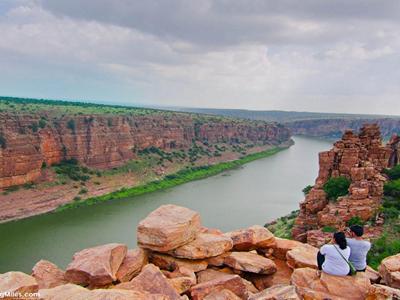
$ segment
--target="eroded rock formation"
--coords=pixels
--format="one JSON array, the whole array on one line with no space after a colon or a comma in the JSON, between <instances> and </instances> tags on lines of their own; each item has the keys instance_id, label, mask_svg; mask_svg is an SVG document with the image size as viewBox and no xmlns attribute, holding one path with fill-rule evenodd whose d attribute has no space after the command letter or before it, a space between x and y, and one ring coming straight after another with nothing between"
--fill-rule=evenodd
<instances>
[{"instance_id":1,"label":"eroded rock formation","mask_svg":"<svg viewBox=\"0 0 400 300\"><path fill-rule=\"evenodd\" d=\"M32 182L39 179L43 173L42 166L56 164L65 159L77 159L80 163L93 168L110 168L122 165L129 160L135 158L136 152L152 146L167 151L177 149L189 150L193 141L207 141L211 143L222 142L244 142L276 145L290 138L289 130L282 126L260 121L236 121L228 119L220 120L205 117L199 121L188 114L172 113L158 113L146 115L71 115L54 116L46 111L38 114L22 114L0 113L0 188Z\"/></svg>"},{"instance_id":2,"label":"eroded rock formation","mask_svg":"<svg viewBox=\"0 0 400 300\"><path fill-rule=\"evenodd\" d=\"M192 259L190 253L184 258L176 258L174 252L162 253L147 249L126 250L126 245L108 244L83 250L74 255L72 263L68 266L66 274L48 261L40 261L34 268L32 276L19 272L10 272L0 275L0 292L39 292L41 299L99 299L176 300L229 300L240 299L263 300L334 299L338 300L345 299L359 300L395 299L399 296L398 277L400 262L399 254L385 259L379 269L381 273L370 271L352 276L333 276L316 271L316 248L299 242L275 238L266 228L264 232L258 226L222 234L215 230L210 230L215 235L227 240L231 234L241 246L245 245L248 250L225 252L215 257L202 259ZM199 215L185 208L168 205L161 208L162 214L152 213L150 217L158 216L159 223L152 223L154 228L168 224L169 228L181 226L188 228L188 224L179 218L171 219L170 215L179 211L185 211L187 215ZM159 237L160 230L147 231L148 239L155 239ZM197 225L196 237L209 231ZM170 238L164 238L165 248L171 248ZM201 248L207 247L213 249L213 245L209 243L201 243ZM163 234L175 236L175 232L166 230ZM185 245L191 244L196 240L187 239ZM213 250L201 250L212 254ZM31 299L39 299L33 295Z\"/></svg>"},{"instance_id":3,"label":"eroded rock formation","mask_svg":"<svg viewBox=\"0 0 400 300\"><path fill-rule=\"evenodd\" d=\"M386 179L381 173L384 168L388 167L389 160L392 150L387 146L383 146L379 127L375 124L363 126L357 136L351 131L346 131L341 140L335 142L332 150L319 153L319 173L314 186L306 196L304 201L300 203L300 212L292 232L294 239L318 245L325 242L323 233L319 229L326 226L341 228L353 217L358 217L365 222L373 217L380 205L383 194L383 186ZM352 181L347 195L340 197L335 201L329 201L323 187L329 178L343 176Z\"/></svg>"}]
</instances>

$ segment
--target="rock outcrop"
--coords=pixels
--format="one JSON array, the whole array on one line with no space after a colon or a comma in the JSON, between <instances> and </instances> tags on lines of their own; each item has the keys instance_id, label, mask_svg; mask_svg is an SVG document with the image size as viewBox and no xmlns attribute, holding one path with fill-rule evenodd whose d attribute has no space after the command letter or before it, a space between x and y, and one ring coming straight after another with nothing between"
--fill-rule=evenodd
<instances>
[{"instance_id":1,"label":"rock outcrop","mask_svg":"<svg viewBox=\"0 0 400 300\"><path fill-rule=\"evenodd\" d=\"M116 244L108 244L87 249L77 252L68 266L65 274L53 264L42 260L35 265L32 276L19 272L10 272L0 275L0 293L12 293L39 292L41 299L50 300L76 299L81 300L92 299L123 300L127 299L148 300L289 300L309 299L362 300L397 299L399 293L397 276L399 272L400 254L384 260L379 268L382 278L372 270L352 276L333 276L316 270L316 248L300 242L276 238L268 231L263 231L256 226L224 234L215 230L205 233L197 213L185 208L167 204L150 214L150 219L156 218L158 222L149 222L149 216L141 224L157 224L157 230L151 230L147 234L157 232L153 237L162 236L156 249L170 249L172 237L176 236L176 229L184 233L189 229L190 233L177 249L190 245L177 259L170 250L166 253L140 248L127 251L126 245ZM222 253L215 257L198 258L190 252L199 253L214 253L215 249ZM231 249L235 243L229 236L238 237L235 242L248 250L236 251ZM230 247L214 246L212 241L224 244L227 239ZM161 236L158 224L164 224L167 229ZM171 218L177 212L182 212L182 218ZM192 246L197 239L199 250ZM212 235L211 239L204 239L204 235ZM193 223L187 220L195 220L196 226L192 227Z\"/></svg>"},{"instance_id":2,"label":"rock outcrop","mask_svg":"<svg viewBox=\"0 0 400 300\"><path fill-rule=\"evenodd\" d=\"M383 146L379 128L376 124L362 126L359 134L355 135L352 131L346 131L341 140L337 141L332 149L319 154L319 173L314 186L300 204L300 212L292 232L294 238L303 242L313 242L314 245L319 246L318 241L323 241L319 234L314 231L326 226L341 228L353 217L358 217L365 222L374 216L380 205L383 194L383 186L386 179L380 172L388 166L391 150L388 146ZM349 188L348 195L340 197L335 201L329 201L324 191L324 185L330 178L343 176L350 180L351 184Z\"/></svg>"},{"instance_id":3,"label":"rock outcrop","mask_svg":"<svg viewBox=\"0 0 400 300\"><path fill-rule=\"evenodd\" d=\"M215 143L219 142L234 143L241 142L255 144L264 144L276 145L290 139L290 134L288 129L273 123L268 123L261 121L241 121L229 119L221 120L210 117L195 118L191 114L167 112L156 112L146 115L117 114L69 115L65 113L61 115L55 115L50 111L44 111L33 114L13 113L0 113L0 136L2 142L0 146L0 189L35 181L41 178L43 171L42 166L59 163L63 160L74 158L82 164L94 168L106 169L119 166L136 157L136 152L153 146L165 151L180 150L189 150L194 141Z\"/></svg>"}]
</instances>

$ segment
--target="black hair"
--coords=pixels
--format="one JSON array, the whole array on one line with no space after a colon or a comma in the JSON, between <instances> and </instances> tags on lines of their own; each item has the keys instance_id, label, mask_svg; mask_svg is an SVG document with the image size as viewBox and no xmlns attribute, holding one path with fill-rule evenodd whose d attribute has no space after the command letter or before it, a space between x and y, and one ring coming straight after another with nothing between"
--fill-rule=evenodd
<instances>
[{"instance_id":1,"label":"black hair","mask_svg":"<svg viewBox=\"0 0 400 300\"><path fill-rule=\"evenodd\" d=\"M363 234L364 233L363 226L357 225L352 225L351 227L350 225L350 229L354 234L355 232L356 236L361 237Z\"/></svg>"},{"instance_id":2,"label":"black hair","mask_svg":"<svg viewBox=\"0 0 400 300\"><path fill-rule=\"evenodd\" d=\"M335 234L334 232L334 237L335 241L339 246L342 250L346 249L347 245L347 243L345 235L343 232L336 232Z\"/></svg>"}]
</instances>

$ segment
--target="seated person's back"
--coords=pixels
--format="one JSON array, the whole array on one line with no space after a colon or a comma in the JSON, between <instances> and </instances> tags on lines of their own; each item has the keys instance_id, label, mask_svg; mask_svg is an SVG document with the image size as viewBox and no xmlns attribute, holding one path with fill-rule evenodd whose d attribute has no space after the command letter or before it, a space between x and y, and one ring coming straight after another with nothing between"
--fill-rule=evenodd
<instances>
[{"instance_id":1,"label":"seated person's back","mask_svg":"<svg viewBox=\"0 0 400 300\"><path fill-rule=\"evenodd\" d=\"M361 238L363 234L363 227L358 225L354 225L350 227L350 234L352 238L347 238L347 245L351 248L351 252L349 260L354 266L357 271L365 271L367 265L366 261L368 252L371 247L371 243Z\"/></svg>"},{"instance_id":2,"label":"seated person's back","mask_svg":"<svg viewBox=\"0 0 400 300\"><path fill-rule=\"evenodd\" d=\"M320 253L325 256L325 260L322 265L322 270L327 273L333 275L341 276L345 276L349 274L350 268L346 260L348 260L350 256L350 248L346 247L345 249L341 249L338 244L328 244L321 247Z\"/></svg>"}]
</instances>

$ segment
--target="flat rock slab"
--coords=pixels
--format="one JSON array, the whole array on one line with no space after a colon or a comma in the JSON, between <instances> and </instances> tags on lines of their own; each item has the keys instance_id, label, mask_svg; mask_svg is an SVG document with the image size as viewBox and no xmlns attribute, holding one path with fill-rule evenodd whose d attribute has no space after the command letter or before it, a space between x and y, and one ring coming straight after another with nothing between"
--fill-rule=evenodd
<instances>
[{"instance_id":1,"label":"flat rock slab","mask_svg":"<svg viewBox=\"0 0 400 300\"><path fill-rule=\"evenodd\" d=\"M114 287L117 289L122 289L133 290L146 293L155 294L160 294L168 296L170 300L175 300L180 299L180 295L178 293L168 280L162 273L158 267L152 264L147 264L143 269L141 273L130 281L119 284Z\"/></svg>"},{"instance_id":2,"label":"flat rock slab","mask_svg":"<svg viewBox=\"0 0 400 300\"><path fill-rule=\"evenodd\" d=\"M371 291L368 299L375 300L394 299L392 300L400 299L400 289L392 288L384 285L378 284L374 284Z\"/></svg>"},{"instance_id":3,"label":"flat rock slab","mask_svg":"<svg viewBox=\"0 0 400 300\"><path fill-rule=\"evenodd\" d=\"M89 285L93 288L107 286L117 279L116 274L127 253L127 245L112 243L82 250L83 251L78 252L73 256L73 260L67 267L65 277L68 282L85 286Z\"/></svg>"},{"instance_id":4,"label":"flat rock slab","mask_svg":"<svg viewBox=\"0 0 400 300\"><path fill-rule=\"evenodd\" d=\"M128 290L110 289L103 289L89 290L77 285L71 284L66 284L54 288L48 289L41 289L40 292L41 299L46 300L129 300L133 299L138 300L169 300L170 298L166 296L161 294L155 295L150 294L141 292Z\"/></svg>"},{"instance_id":5,"label":"flat rock slab","mask_svg":"<svg viewBox=\"0 0 400 300\"><path fill-rule=\"evenodd\" d=\"M234 231L226 233L224 235L231 238L233 242L233 249L239 251L247 251L262 248L267 248L273 246L275 243L275 237L267 228L257 225L248 228Z\"/></svg>"},{"instance_id":6,"label":"flat rock slab","mask_svg":"<svg viewBox=\"0 0 400 300\"><path fill-rule=\"evenodd\" d=\"M248 293L245 285L242 280L240 276L236 275L228 275L219 278L201 283L194 286L190 289L190 294L193 300L200 300L205 299L205 297L212 293L218 292L226 289L230 291L234 294L241 299L248 299Z\"/></svg>"},{"instance_id":7,"label":"flat rock slab","mask_svg":"<svg viewBox=\"0 0 400 300\"><path fill-rule=\"evenodd\" d=\"M317 263L317 257L318 249L314 247L307 244L303 244L303 245L294 248L288 251L286 255L287 263L290 267L294 269L297 268L301 268L308 267L316 269L318 268Z\"/></svg>"},{"instance_id":8,"label":"flat rock slab","mask_svg":"<svg viewBox=\"0 0 400 300\"><path fill-rule=\"evenodd\" d=\"M140 247L162 252L166 252L184 245L195 239L196 236L201 227L200 215L198 213L186 208L174 205L163 205L151 213L143 220L139 224L137 230L137 236L138 244Z\"/></svg>"},{"instance_id":9,"label":"flat rock slab","mask_svg":"<svg viewBox=\"0 0 400 300\"><path fill-rule=\"evenodd\" d=\"M233 252L228 256L226 257L224 263L232 268L236 270L260 274L274 274L277 270L275 263L270 259L264 257L254 253L246 252Z\"/></svg>"},{"instance_id":10,"label":"flat rock slab","mask_svg":"<svg viewBox=\"0 0 400 300\"><path fill-rule=\"evenodd\" d=\"M249 300L300 300L300 298L296 292L296 290L294 286L290 285L279 284L271 287L253 295L249 297Z\"/></svg>"},{"instance_id":11,"label":"flat rock slab","mask_svg":"<svg viewBox=\"0 0 400 300\"><path fill-rule=\"evenodd\" d=\"M383 260L382 261L380 266L379 267L379 272L386 284L391 287L400 289L400 254L396 254L398 255L390 256L388 257Z\"/></svg>"},{"instance_id":12,"label":"flat rock slab","mask_svg":"<svg viewBox=\"0 0 400 300\"><path fill-rule=\"evenodd\" d=\"M51 288L55 287L59 285L63 285L67 283L64 272L60 269L54 264L46 260L41 260L37 263L36 263L32 270L32 275L36 280L39 286L39 289L44 289Z\"/></svg>"},{"instance_id":13,"label":"flat rock slab","mask_svg":"<svg viewBox=\"0 0 400 300\"><path fill-rule=\"evenodd\" d=\"M33 293L38 291L38 284L35 278L22 272L8 272L0 275L0 292L5 293Z\"/></svg>"},{"instance_id":14,"label":"flat rock slab","mask_svg":"<svg viewBox=\"0 0 400 300\"><path fill-rule=\"evenodd\" d=\"M116 278L121 282L126 282L131 280L131 279L139 274L142 268L148 261L148 257L146 251L140 248L136 249L128 250L126 255L123 261L116 274Z\"/></svg>"},{"instance_id":15,"label":"flat rock slab","mask_svg":"<svg viewBox=\"0 0 400 300\"><path fill-rule=\"evenodd\" d=\"M354 276L335 276L327 274L322 271L320 277L316 270L311 268L299 268L294 270L291 280L292 283L296 288L298 294L306 299L333 299L364 300L368 296L372 289L372 287L368 278L364 273L358 273Z\"/></svg>"},{"instance_id":16,"label":"flat rock slab","mask_svg":"<svg viewBox=\"0 0 400 300\"><path fill-rule=\"evenodd\" d=\"M193 260L176 258L171 256L167 254L164 254L153 252L149 254L149 261L153 264L164 270L173 271L179 268L183 267L191 270L194 272L198 272L207 269L208 265L207 260Z\"/></svg>"},{"instance_id":17,"label":"flat rock slab","mask_svg":"<svg viewBox=\"0 0 400 300\"><path fill-rule=\"evenodd\" d=\"M275 243L272 247L274 251L273 252L273 256L280 259L285 260L286 260L286 253L291 250L299 246L305 245L304 244L298 241L285 239L275 237Z\"/></svg>"},{"instance_id":18,"label":"flat rock slab","mask_svg":"<svg viewBox=\"0 0 400 300\"><path fill-rule=\"evenodd\" d=\"M180 258L191 259L203 259L220 255L232 249L233 246L232 239L223 235L212 234L206 233L199 233L196 238L192 241L184 245L169 252L173 256Z\"/></svg>"},{"instance_id":19,"label":"flat rock slab","mask_svg":"<svg viewBox=\"0 0 400 300\"><path fill-rule=\"evenodd\" d=\"M239 300L241 299L232 292L229 290L223 289L225 290L217 291L213 292L208 295L203 299L205 300Z\"/></svg>"}]
</instances>

